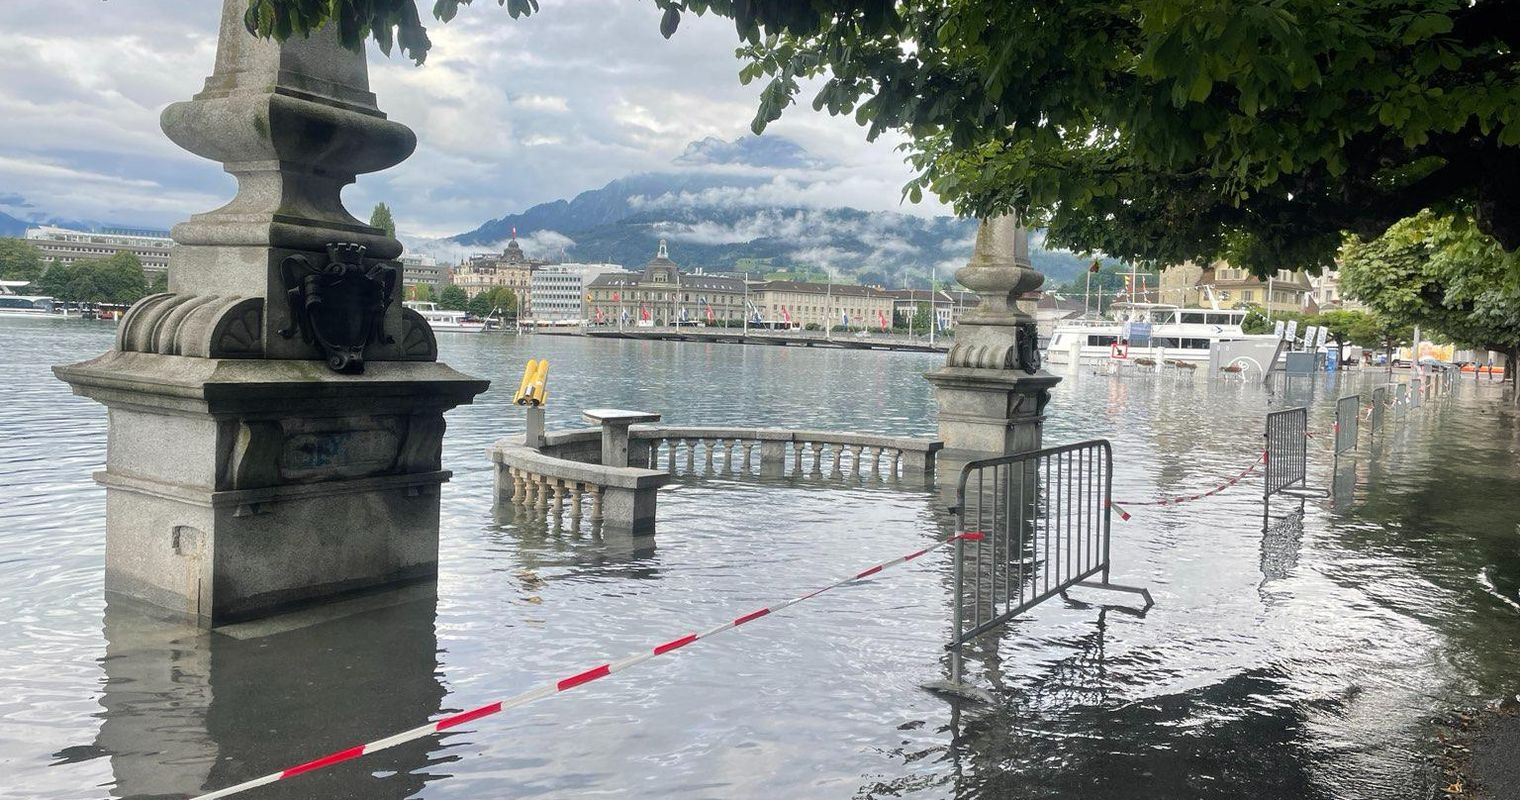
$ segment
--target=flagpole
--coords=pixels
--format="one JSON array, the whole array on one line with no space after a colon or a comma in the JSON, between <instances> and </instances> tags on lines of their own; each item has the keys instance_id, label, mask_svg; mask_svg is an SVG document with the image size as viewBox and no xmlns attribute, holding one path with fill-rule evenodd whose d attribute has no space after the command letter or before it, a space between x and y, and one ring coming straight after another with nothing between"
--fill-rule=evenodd
<instances>
[{"instance_id":1,"label":"flagpole","mask_svg":"<svg viewBox=\"0 0 1520 800\"><path fill-rule=\"evenodd\" d=\"M931 267L931 279L929 299L930 311L930 324L929 341L931 348L934 345L937 326L936 292L937 276L937 264Z\"/></svg>"}]
</instances>

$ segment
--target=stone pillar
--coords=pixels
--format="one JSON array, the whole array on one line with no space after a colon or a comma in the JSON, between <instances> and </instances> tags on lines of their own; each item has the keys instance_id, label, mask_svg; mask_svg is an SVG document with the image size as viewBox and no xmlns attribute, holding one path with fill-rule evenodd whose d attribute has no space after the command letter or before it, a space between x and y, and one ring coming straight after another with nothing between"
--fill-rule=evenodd
<instances>
[{"instance_id":1,"label":"stone pillar","mask_svg":"<svg viewBox=\"0 0 1520 800\"><path fill-rule=\"evenodd\" d=\"M1002 455L1041 447L1041 428L1051 389L1060 379L1041 369L1035 320L1016 305L1019 295L1038 288L1044 280L1029 261L1027 232L1013 215L982 220L970 262L955 273L958 282L977 292L981 303L959 320L945 366L924 375L935 387L939 413L939 436L951 461Z\"/></svg>"},{"instance_id":2,"label":"stone pillar","mask_svg":"<svg viewBox=\"0 0 1520 800\"><path fill-rule=\"evenodd\" d=\"M249 618L356 590L436 576L440 486L451 475L440 467L444 411L471 400L489 385L437 362L436 342L426 321L401 305L400 242L348 214L339 193L357 177L404 161L416 143L411 131L381 114L370 91L364 55L340 47L333 27L280 44L255 38L242 25L246 0L225 0L215 67L202 92L162 112L164 133L189 151L220 162L238 179L238 194L227 205L175 226L168 292L144 298L124 315L113 350L89 362L54 368L58 377L110 409L106 468L95 476L107 488L106 589L210 626Z\"/></svg>"},{"instance_id":3,"label":"stone pillar","mask_svg":"<svg viewBox=\"0 0 1520 800\"><path fill-rule=\"evenodd\" d=\"M760 474L765 477L782 477L784 473L787 441L779 439L763 439L760 446Z\"/></svg>"}]
</instances>

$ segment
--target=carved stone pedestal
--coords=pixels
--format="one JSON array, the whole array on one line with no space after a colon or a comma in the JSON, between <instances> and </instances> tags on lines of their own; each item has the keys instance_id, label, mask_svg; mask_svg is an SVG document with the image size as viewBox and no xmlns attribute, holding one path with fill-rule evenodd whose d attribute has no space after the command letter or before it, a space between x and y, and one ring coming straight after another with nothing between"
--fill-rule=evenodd
<instances>
[{"instance_id":1,"label":"carved stone pedestal","mask_svg":"<svg viewBox=\"0 0 1520 800\"><path fill-rule=\"evenodd\" d=\"M955 331L955 343L948 354L945 366L924 375L934 386L939 411L939 437L946 445L941 458L953 463L1041 448L1044 409L1059 378L1041 370L1035 320L1017 307L1018 296L1038 288L1044 278L1029 265L1027 232L1012 215L982 221L969 264L956 272L957 281L978 293L979 305L960 320ZM941 469L942 480L953 480L957 470Z\"/></svg>"},{"instance_id":2,"label":"carved stone pedestal","mask_svg":"<svg viewBox=\"0 0 1520 800\"><path fill-rule=\"evenodd\" d=\"M96 476L107 488L106 589L210 625L246 619L356 590L434 576L437 562L441 447L445 411L470 400L489 385L437 363L436 340L422 316L401 306L401 244L386 231L361 223L343 208L340 192L357 177L404 161L416 143L410 130L381 113L368 86L364 54L342 48L333 26L280 43L253 38L242 25L247 0L224 0L215 71L193 100L168 106L160 119L166 135L188 150L219 162L238 179L238 194L227 205L175 226L167 292L142 299L123 316L114 350L90 362L55 368L58 377L109 408L107 467Z\"/></svg>"},{"instance_id":3,"label":"carved stone pedestal","mask_svg":"<svg viewBox=\"0 0 1520 800\"><path fill-rule=\"evenodd\" d=\"M106 588L207 626L242 620L358 589L433 577L437 570L439 485L450 477L440 464L443 411L468 401L486 385L437 362L374 363L361 375L338 375L316 362L195 358L112 351L90 362L56 369L77 391L109 407L110 431L106 468L95 476L107 489Z\"/></svg>"}]
</instances>

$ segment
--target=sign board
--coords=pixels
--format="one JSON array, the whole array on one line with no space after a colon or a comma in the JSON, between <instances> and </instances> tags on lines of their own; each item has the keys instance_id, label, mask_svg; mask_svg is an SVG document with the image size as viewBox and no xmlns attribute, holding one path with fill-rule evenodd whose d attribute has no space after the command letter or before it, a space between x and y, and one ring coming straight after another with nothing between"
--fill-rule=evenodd
<instances>
[{"instance_id":1,"label":"sign board","mask_svg":"<svg viewBox=\"0 0 1520 800\"><path fill-rule=\"evenodd\" d=\"M1152 324L1147 322L1126 322L1123 327L1123 337L1128 340L1130 346L1149 347L1152 334Z\"/></svg>"},{"instance_id":2,"label":"sign board","mask_svg":"<svg viewBox=\"0 0 1520 800\"><path fill-rule=\"evenodd\" d=\"M1274 327L1274 334L1278 339L1282 339L1285 333L1285 322L1282 320L1276 320Z\"/></svg>"},{"instance_id":3,"label":"sign board","mask_svg":"<svg viewBox=\"0 0 1520 800\"><path fill-rule=\"evenodd\" d=\"M1288 340L1295 341L1297 332L1298 320L1289 320L1286 324L1285 335Z\"/></svg>"},{"instance_id":4,"label":"sign board","mask_svg":"<svg viewBox=\"0 0 1520 800\"><path fill-rule=\"evenodd\" d=\"M1324 326L1319 328L1319 333L1316 345L1316 347L1322 347L1326 344L1328 337L1328 328Z\"/></svg>"},{"instance_id":5,"label":"sign board","mask_svg":"<svg viewBox=\"0 0 1520 800\"><path fill-rule=\"evenodd\" d=\"M1314 350L1318 331L1318 327L1314 326L1306 326L1304 334L1303 342L1306 350Z\"/></svg>"}]
</instances>

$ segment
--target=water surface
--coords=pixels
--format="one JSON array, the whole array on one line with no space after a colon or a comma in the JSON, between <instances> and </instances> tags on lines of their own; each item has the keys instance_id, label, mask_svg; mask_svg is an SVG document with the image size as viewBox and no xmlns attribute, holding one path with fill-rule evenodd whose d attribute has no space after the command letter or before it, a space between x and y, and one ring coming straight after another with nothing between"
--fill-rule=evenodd
<instances>
[{"instance_id":1,"label":"water surface","mask_svg":"<svg viewBox=\"0 0 1520 800\"><path fill-rule=\"evenodd\" d=\"M1001 699L994 709L962 712L917 687L943 675L950 592L948 552L898 569L593 685L435 737L248 794L258 798L563 797L1372 798L1428 796L1434 714L1517 688L1512 666L1520 653L1517 473L1520 420L1494 389L1466 382L1451 400L1412 412L1338 472L1318 442L1310 455L1310 484L1338 489L1324 501L1278 503L1265 533L1258 482L1180 508L1136 508L1133 521L1114 524L1115 581L1150 586L1158 604L1144 618L1054 600L969 651L969 674ZM102 597L104 492L89 477L104 461L105 411L52 378L49 366L88 358L110 347L112 327L78 320L2 321L0 577L0 797L178 797L226 785L513 693L797 594L944 536L953 528L932 491L846 481L683 480L661 498L659 534L651 541L552 530L493 509L487 445L522 426L509 397L527 357L550 358L551 426L577 424L580 407L615 406L661 411L670 423L818 427L919 435L935 430L933 398L921 376L940 356L543 337L440 336L445 361L496 383L477 403L449 414L439 582L336 621L240 639L161 623ZM1047 443L1103 436L1115 442L1117 498L1139 500L1206 489L1257 458L1265 411L1308 403L1312 429L1328 434L1335 396L1378 380L1378 375L1296 382L1271 394L1248 382L1067 375L1049 408Z\"/></svg>"}]
</instances>

